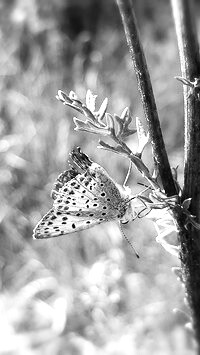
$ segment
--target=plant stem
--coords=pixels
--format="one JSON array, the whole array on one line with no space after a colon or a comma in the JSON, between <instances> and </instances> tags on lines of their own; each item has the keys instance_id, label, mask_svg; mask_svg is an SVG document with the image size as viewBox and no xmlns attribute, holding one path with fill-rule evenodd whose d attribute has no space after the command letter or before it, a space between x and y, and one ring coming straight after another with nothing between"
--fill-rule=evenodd
<instances>
[{"instance_id":1,"label":"plant stem","mask_svg":"<svg viewBox=\"0 0 200 355\"><path fill-rule=\"evenodd\" d=\"M193 198L192 199L190 212L196 216L196 221L200 223L200 118L200 102L192 95L188 98L187 87L184 85L184 102L185 136L184 163L184 177L183 200L189 197ZM193 0L171 0L178 43L179 52L181 67L182 77L192 81L196 77L200 77L200 67L199 48L197 39L197 35L195 27L195 18L193 8ZM199 349L198 355L200 352L200 231L191 226L188 231L180 234L181 252L181 258L183 271L185 279L186 291L192 314L193 320L193 324Z\"/></svg>"},{"instance_id":2,"label":"plant stem","mask_svg":"<svg viewBox=\"0 0 200 355\"><path fill-rule=\"evenodd\" d=\"M119 8L123 23L128 46L136 75L138 86L149 131L154 156L165 191L168 196L176 195L177 191L175 186L170 167L165 147L159 120L149 73L148 71L146 62L139 36L138 30L132 3L130 0L116 0Z\"/></svg>"}]
</instances>

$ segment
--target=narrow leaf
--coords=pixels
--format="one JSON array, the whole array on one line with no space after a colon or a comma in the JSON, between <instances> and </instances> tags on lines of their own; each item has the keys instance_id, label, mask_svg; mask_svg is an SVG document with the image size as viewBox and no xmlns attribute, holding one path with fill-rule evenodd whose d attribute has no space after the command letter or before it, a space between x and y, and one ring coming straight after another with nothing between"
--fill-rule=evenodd
<instances>
[{"instance_id":1,"label":"narrow leaf","mask_svg":"<svg viewBox=\"0 0 200 355\"><path fill-rule=\"evenodd\" d=\"M63 91L59 90L58 91L58 92L56 96L56 98L60 101L64 103L66 102L67 103L72 103L72 101Z\"/></svg>"},{"instance_id":2,"label":"narrow leaf","mask_svg":"<svg viewBox=\"0 0 200 355\"><path fill-rule=\"evenodd\" d=\"M95 95L89 90L87 90L86 97L86 105L88 109L92 112L96 111L95 110L95 106L97 95Z\"/></svg>"},{"instance_id":3,"label":"narrow leaf","mask_svg":"<svg viewBox=\"0 0 200 355\"><path fill-rule=\"evenodd\" d=\"M109 130L114 134L115 134L115 131L114 120L111 114L107 113L106 116L107 125Z\"/></svg>"},{"instance_id":4,"label":"narrow leaf","mask_svg":"<svg viewBox=\"0 0 200 355\"><path fill-rule=\"evenodd\" d=\"M104 118L107 108L108 104L108 100L109 99L105 98L100 107L98 112L95 113L97 114L95 114L98 120L99 121L100 121Z\"/></svg>"},{"instance_id":5,"label":"narrow leaf","mask_svg":"<svg viewBox=\"0 0 200 355\"><path fill-rule=\"evenodd\" d=\"M136 118L136 124L138 140L138 144L137 153L142 154L143 151L145 147L148 142L149 138L149 137L148 133L147 135L142 124L139 118L137 116Z\"/></svg>"}]
</instances>

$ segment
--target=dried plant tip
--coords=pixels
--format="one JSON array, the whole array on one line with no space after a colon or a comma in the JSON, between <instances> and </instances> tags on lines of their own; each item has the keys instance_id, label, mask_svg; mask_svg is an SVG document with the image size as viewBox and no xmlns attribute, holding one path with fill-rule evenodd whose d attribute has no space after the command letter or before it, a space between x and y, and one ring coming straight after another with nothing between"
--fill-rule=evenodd
<instances>
[{"instance_id":1,"label":"dried plant tip","mask_svg":"<svg viewBox=\"0 0 200 355\"><path fill-rule=\"evenodd\" d=\"M180 76L175 76L174 78L179 81L183 83L182 84L192 87L193 87L192 83L187 79Z\"/></svg>"},{"instance_id":2,"label":"dried plant tip","mask_svg":"<svg viewBox=\"0 0 200 355\"><path fill-rule=\"evenodd\" d=\"M192 198L187 198L189 199L185 199L182 204L182 206L184 210L188 210L191 204L191 202Z\"/></svg>"},{"instance_id":3,"label":"dried plant tip","mask_svg":"<svg viewBox=\"0 0 200 355\"><path fill-rule=\"evenodd\" d=\"M176 77L175 77L178 81L182 82L184 85L189 86L190 90L189 88L189 96L187 97L193 96L198 100L200 100L200 78L194 78L194 81L189 80L185 78L178 76Z\"/></svg>"}]
</instances>

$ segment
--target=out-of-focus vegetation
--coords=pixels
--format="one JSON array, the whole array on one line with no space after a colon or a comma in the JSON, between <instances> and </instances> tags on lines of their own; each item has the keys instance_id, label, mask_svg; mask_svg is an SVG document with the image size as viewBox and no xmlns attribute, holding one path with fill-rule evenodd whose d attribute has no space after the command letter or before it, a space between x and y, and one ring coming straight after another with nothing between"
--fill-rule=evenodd
<instances>
[{"instance_id":1,"label":"out-of-focus vegetation","mask_svg":"<svg viewBox=\"0 0 200 355\"><path fill-rule=\"evenodd\" d=\"M134 116L144 117L119 16L114 1L32 0L0 0L0 41L1 45L0 66L1 75L0 138L1 167L0 174L1 191L0 218L0 269L1 273L0 314L0 354L9 355L35 354L62 355L83 355L178 354L187 355L195 353L192 337L184 328L187 317L183 312L173 313L174 308L185 310L183 299L184 293L179 282L171 271L171 266L177 266L178 261L162 249L155 241L155 231L151 222L146 219L133 222L125 230L140 255L139 261L113 222L64 237L42 241L32 241L32 228L53 203L49 197L52 185L57 175L65 169L68 153L75 146L79 146L96 161L106 168L118 182L122 184L129 163L122 158L96 149L98 137L73 131L73 112L61 105L55 98L58 89L75 92L83 98L87 89L99 94L99 102L109 96L109 112L119 114L125 106L130 106ZM150 71L164 135L172 166L180 165L178 178L182 177L183 110L181 85L174 80L174 76L180 74L176 41L170 8L168 2L155 0L149 2L138 0L135 4L142 39ZM137 181L143 181L133 168L130 185L134 191ZM150 147L146 154L147 164L152 167ZM136 143L130 140L130 148Z\"/></svg>"}]
</instances>

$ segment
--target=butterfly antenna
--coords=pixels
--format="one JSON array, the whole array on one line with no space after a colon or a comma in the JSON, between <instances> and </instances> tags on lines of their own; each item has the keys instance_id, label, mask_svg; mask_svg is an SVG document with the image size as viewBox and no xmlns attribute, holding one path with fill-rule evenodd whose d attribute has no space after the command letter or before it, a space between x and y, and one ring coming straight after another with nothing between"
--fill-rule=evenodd
<instances>
[{"instance_id":1,"label":"butterfly antenna","mask_svg":"<svg viewBox=\"0 0 200 355\"><path fill-rule=\"evenodd\" d=\"M126 177L125 178L123 185L123 187L125 187L129 178L132 168L132 163L130 160L129 166Z\"/></svg>"},{"instance_id":2,"label":"butterfly antenna","mask_svg":"<svg viewBox=\"0 0 200 355\"><path fill-rule=\"evenodd\" d=\"M125 234L122 228L121 222L119 225L120 226L120 230L122 234L125 239L129 244L133 250L137 258L140 258L139 255L134 247L128 238Z\"/></svg>"}]
</instances>

